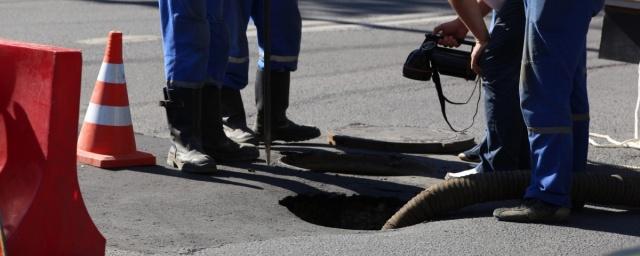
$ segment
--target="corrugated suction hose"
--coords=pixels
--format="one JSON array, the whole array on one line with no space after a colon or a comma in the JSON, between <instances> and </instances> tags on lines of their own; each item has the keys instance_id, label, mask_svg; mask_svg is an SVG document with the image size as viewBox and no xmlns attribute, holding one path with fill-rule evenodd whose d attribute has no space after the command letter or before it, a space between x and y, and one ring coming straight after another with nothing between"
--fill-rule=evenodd
<instances>
[{"instance_id":1,"label":"corrugated suction hose","mask_svg":"<svg viewBox=\"0 0 640 256\"><path fill-rule=\"evenodd\" d=\"M514 171L512 172L496 172L474 175L462 178L448 180L428 188L416 196L407 203L386 222L382 229L395 229L413 225L440 217L451 211L456 210L475 204L494 201L520 199L529 183L530 177L530 171ZM640 175L628 174L628 175L604 173L585 172L573 174L572 198L574 202L582 202L600 205L615 206L640 207Z\"/></svg>"}]
</instances>

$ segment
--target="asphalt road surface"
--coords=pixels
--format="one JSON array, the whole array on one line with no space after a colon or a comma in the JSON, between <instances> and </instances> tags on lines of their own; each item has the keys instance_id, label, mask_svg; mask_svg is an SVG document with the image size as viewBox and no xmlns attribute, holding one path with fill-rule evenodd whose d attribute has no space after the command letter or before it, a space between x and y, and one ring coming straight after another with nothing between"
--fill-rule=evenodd
<instances>
[{"instance_id":1,"label":"asphalt road surface","mask_svg":"<svg viewBox=\"0 0 640 256\"><path fill-rule=\"evenodd\" d=\"M160 166L116 171L107 171L79 165L79 176L85 201L94 220L108 241L108 253L112 255L383 255L598 255L637 249L640 243L640 215L637 210L622 210L588 206L585 211L577 213L568 225L522 225L497 222L490 215L493 204L472 207L443 220L422 224L392 232L356 231L323 227L303 222L277 203L285 196L318 191L379 195L383 191L399 191L396 196L405 197L420 190L423 185L438 182L441 177L364 177L322 174L260 165L249 167L223 167L220 175L204 177L186 175L162 166L168 135L164 113L158 105L164 83L159 18L156 0L0 0L0 38L82 49L83 55L83 70L80 120L81 124L102 60L106 35L111 30L120 30L125 34L124 58L130 105L139 147L157 155ZM303 39L299 70L292 75L290 118L297 122L316 125L325 131L357 123L379 126L421 127L429 131L445 130L433 84L404 79L401 75L401 68L407 54L422 42L424 32L453 17L447 2L440 0L300 0L303 19ZM588 78L590 94L592 131L622 140L633 137L633 114L637 93L638 65L598 59L602 16L593 19L588 39ZM589 156L591 170L612 166L640 166L640 152L632 149L592 148ZM473 83L444 77L445 92L451 99L464 100L472 91ZM470 125L476 105L449 107L449 119L458 127ZM250 124L255 117L253 102L253 82L255 67L252 63L250 74L250 85L242 93ZM466 168L452 156L433 156L440 165L452 169ZM468 135L481 139L484 120L480 113ZM255 29L248 32L251 45L255 45ZM312 142L324 143L324 137ZM252 57L257 55L253 46Z\"/></svg>"}]
</instances>

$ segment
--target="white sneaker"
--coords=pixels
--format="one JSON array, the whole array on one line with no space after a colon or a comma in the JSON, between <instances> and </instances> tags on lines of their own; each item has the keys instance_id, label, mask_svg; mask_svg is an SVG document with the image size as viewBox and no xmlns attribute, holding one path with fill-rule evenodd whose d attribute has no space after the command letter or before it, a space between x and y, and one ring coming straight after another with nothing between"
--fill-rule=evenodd
<instances>
[{"instance_id":1,"label":"white sneaker","mask_svg":"<svg viewBox=\"0 0 640 256\"><path fill-rule=\"evenodd\" d=\"M258 141L253 131L247 127L242 127L234 128L223 124L223 129L226 136L237 143L245 143L255 145L259 144L258 143Z\"/></svg>"},{"instance_id":2,"label":"white sneaker","mask_svg":"<svg viewBox=\"0 0 640 256\"><path fill-rule=\"evenodd\" d=\"M451 179L464 177L466 176L478 174L479 172L477 168L473 168L471 169L459 172L449 172L445 175L444 179L447 180Z\"/></svg>"}]
</instances>

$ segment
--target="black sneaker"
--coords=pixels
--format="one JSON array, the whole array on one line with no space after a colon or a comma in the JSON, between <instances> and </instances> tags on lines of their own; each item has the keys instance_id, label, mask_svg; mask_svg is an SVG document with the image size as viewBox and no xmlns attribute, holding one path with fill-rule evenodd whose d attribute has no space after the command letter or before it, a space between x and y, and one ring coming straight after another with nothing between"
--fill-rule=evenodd
<instances>
[{"instance_id":1,"label":"black sneaker","mask_svg":"<svg viewBox=\"0 0 640 256\"><path fill-rule=\"evenodd\" d=\"M501 221L526 223L552 223L563 222L567 220L570 214L571 209L564 207L556 206L537 199L525 199L520 206L509 208L499 208L494 211L492 215Z\"/></svg>"},{"instance_id":2,"label":"black sneaker","mask_svg":"<svg viewBox=\"0 0 640 256\"><path fill-rule=\"evenodd\" d=\"M482 143L475 145L474 147L463 152L458 154L459 159L469 162L480 162L480 147Z\"/></svg>"}]
</instances>

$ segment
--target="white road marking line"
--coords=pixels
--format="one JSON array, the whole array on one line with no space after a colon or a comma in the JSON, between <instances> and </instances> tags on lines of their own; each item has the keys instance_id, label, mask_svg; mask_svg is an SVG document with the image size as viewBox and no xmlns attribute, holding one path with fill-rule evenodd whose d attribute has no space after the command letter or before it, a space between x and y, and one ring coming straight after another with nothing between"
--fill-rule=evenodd
<instances>
[{"instance_id":1,"label":"white road marking line","mask_svg":"<svg viewBox=\"0 0 640 256\"><path fill-rule=\"evenodd\" d=\"M450 15L436 14L439 16L427 15L406 14L408 15L402 15L384 16L370 19L356 20L339 20L335 22L325 21L303 21L302 33L317 32L342 31L346 30L367 29L375 29L376 26L389 27L411 24L423 24L453 20L458 16L454 15ZM256 37L255 27L250 26L247 32L247 36L252 37ZM339 24L341 23L355 23L353 24Z\"/></svg>"},{"instance_id":2,"label":"white road marking line","mask_svg":"<svg viewBox=\"0 0 640 256\"><path fill-rule=\"evenodd\" d=\"M123 37L123 42L126 43L130 43L151 42L160 41L162 37L155 35L126 35L124 36ZM93 38L81 40L77 41L77 43L89 45L105 45L107 42L108 38L106 37L101 37L97 38Z\"/></svg>"},{"instance_id":3,"label":"white road marking line","mask_svg":"<svg viewBox=\"0 0 640 256\"><path fill-rule=\"evenodd\" d=\"M385 26L390 27L411 24L424 24L452 20L458 16L440 13L432 14L418 14L388 15L380 16L364 19L339 19L334 22L330 21L308 20L303 20L302 33L319 32L325 32L351 30L358 30L375 29L376 26ZM139 43L160 41L161 37L157 35L125 35L123 39L125 43ZM104 45L107 41L107 37L100 37L81 40L77 41L77 43L89 45ZM256 30L254 26L250 25L247 32L247 37L256 37ZM340 24L342 23L354 23L352 24Z\"/></svg>"}]
</instances>

